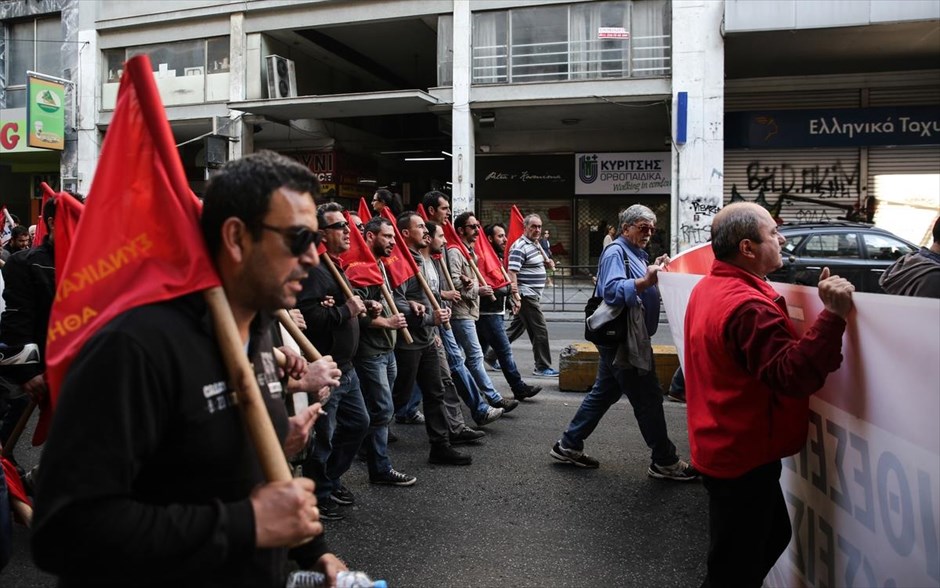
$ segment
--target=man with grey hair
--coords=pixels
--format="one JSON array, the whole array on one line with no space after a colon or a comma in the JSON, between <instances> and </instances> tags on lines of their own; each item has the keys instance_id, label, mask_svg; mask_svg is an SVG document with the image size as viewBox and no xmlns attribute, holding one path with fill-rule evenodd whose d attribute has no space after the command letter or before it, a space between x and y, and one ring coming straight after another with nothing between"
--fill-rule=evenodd
<instances>
[{"instance_id":1,"label":"man with grey hair","mask_svg":"<svg viewBox=\"0 0 940 588\"><path fill-rule=\"evenodd\" d=\"M532 345L535 365L533 375L544 377L557 377L559 373L552 365L547 326L540 305L540 298L547 279L546 266L553 270L555 266L554 261L544 255L539 243L542 226L540 217L535 214L528 214L524 220L524 234L510 246L508 265L508 274L514 290L518 290L521 298L520 310L514 317L507 331L510 342L520 337L523 332L527 330ZM489 359L495 362L495 355Z\"/></svg>"},{"instance_id":2,"label":"man with grey hair","mask_svg":"<svg viewBox=\"0 0 940 588\"><path fill-rule=\"evenodd\" d=\"M651 338L658 328L660 301L657 286L658 274L670 261L665 253L650 264L645 250L655 229L656 215L647 207L636 204L622 211L619 216L621 234L603 251L598 266L596 291L607 305L630 314L628 339L616 347L598 345L599 365L594 386L584 399L561 439L555 443L549 454L554 458L584 468L599 468L599 461L583 452L584 441L594 430L609 408L625 394L633 407L635 418L646 443L652 450L651 461L647 472L650 477L678 481L693 481L699 474L686 462L680 459L675 446L668 437L663 408L663 393L654 367Z\"/></svg>"},{"instance_id":3,"label":"man with grey hair","mask_svg":"<svg viewBox=\"0 0 940 588\"><path fill-rule=\"evenodd\" d=\"M778 233L776 222L764 208L752 203L729 204L715 216L711 228L712 246L716 259L710 271L692 290L685 317L684 344L688 428L693 465L700 470L709 498L709 546L704 587L735 586L759 586L789 543L792 533L786 502L780 485L781 459L800 451L806 442L809 418L809 396L821 388L829 373L836 371L842 362L841 347L847 316L853 307L851 283L822 269L817 292L825 308L801 338L788 315L786 301L767 282L766 275L782 266L781 249L786 240Z\"/></svg>"}]
</instances>

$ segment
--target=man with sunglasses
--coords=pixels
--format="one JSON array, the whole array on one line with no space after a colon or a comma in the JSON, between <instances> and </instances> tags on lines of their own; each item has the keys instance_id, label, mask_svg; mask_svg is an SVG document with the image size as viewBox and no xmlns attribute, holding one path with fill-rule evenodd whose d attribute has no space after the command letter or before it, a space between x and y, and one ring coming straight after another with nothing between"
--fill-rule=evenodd
<instances>
[{"instance_id":1,"label":"man with sunglasses","mask_svg":"<svg viewBox=\"0 0 940 588\"><path fill-rule=\"evenodd\" d=\"M90 338L72 364L62 387L38 479L31 552L39 567L59 576L59 586L140 586L277 587L286 585L288 549L312 538L290 554L304 568L315 566L333 578L346 566L325 548L312 481L303 478L267 483L235 400L202 292L139 307L119 315ZM305 275L319 260L311 237L318 226L312 194L318 193L316 177L302 165L271 152L261 152L228 163L208 184L201 221L204 236L273 425L284 447L303 447L316 406L309 407L305 424L287 415L283 391L284 383L277 372L272 341L273 311L293 306Z\"/></svg>"},{"instance_id":2,"label":"man with sunglasses","mask_svg":"<svg viewBox=\"0 0 940 588\"><path fill-rule=\"evenodd\" d=\"M345 517L337 507L352 505L356 499L339 479L349 469L368 430L370 420L353 362L359 343L359 315L368 313L377 317L382 307L372 300L364 302L358 294L347 298L341 285L327 267L326 259L304 279L297 305L307 323L310 340L322 353L330 353L342 372L339 386L332 390L324 409L327 415L317 420L312 448L303 465L304 475L315 481L321 520L339 520ZM321 204L316 210L320 233L326 252L345 286L351 291L351 286L342 270L339 256L349 250L351 228L343 213L343 207L337 202Z\"/></svg>"},{"instance_id":3,"label":"man with sunglasses","mask_svg":"<svg viewBox=\"0 0 940 588\"><path fill-rule=\"evenodd\" d=\"M628 340L615 347L598 345L599 365L595 383L584 399L561 439L555 443L549 454L554 458L584 468L598 468L599 461L583 452L584 443L609 409L625 394L632 406L640 432L652 452L647 474L652 478L679 481L691 481L698 478L698 472L679 457L675 446L668 437L663 408L663 393L654 367L651 339L658 327L660 300L657 285L659 271L669 263L668 255L663 255L650 264L645 250L655 229L656 217L652 210L642 205L636 204L620 212L621 234L603 252L599 261L596 291L609 306L621 308L621 313L630 313Z\"/></svg>"}]
</instances>

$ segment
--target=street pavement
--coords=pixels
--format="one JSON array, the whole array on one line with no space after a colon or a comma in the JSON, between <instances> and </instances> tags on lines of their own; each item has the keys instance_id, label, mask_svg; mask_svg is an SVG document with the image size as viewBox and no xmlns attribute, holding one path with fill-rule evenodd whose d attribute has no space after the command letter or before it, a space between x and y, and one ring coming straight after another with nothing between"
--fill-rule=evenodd
<instances>
[{"instance_id":1,"label":"street pavement","mask_svg":"<svg viewBox=\"0 0 940 588\"><path fill-rule=\"evenodd\" d=\"M530 342L524 337L512 345L525 380L543 386L543 392L484 429L489 433L482 443L466 448L475 461L469 468L427 464L428 445L423 426L393 425L401 440L390 446L394 468L419 477L416 486L405 488L370 486L364 464L356 462L343 479L356 496L356 505L343 508L346 520L324 523L332 549L352 567L388 581L391 587L522 587L695 586L703 579L707 542L707 498L700 483L676 483L647 478L649 452L639 432L629 403L624 399L614 405L586 443L586 451L602 462L598 470L585 470L552 460L548 453L575 412L584 394L559 392L556 379L532 378L533 361ZM14 529L14 559L0 575L0 587L54 587L54 579L35 569L30 560L26 529ZM553 358L570 342L581 340L582 326L574 313L560 313L549 322ZM684 405L666 401L664 407L669 434L683 458L689 456ZM39 454L25 439L16 456L22 464L35 464ZM672 344L667 325L662 325L653 343ZM501 373L489 372L501 393L510 394Z\"/></svg>"}]
</instances>

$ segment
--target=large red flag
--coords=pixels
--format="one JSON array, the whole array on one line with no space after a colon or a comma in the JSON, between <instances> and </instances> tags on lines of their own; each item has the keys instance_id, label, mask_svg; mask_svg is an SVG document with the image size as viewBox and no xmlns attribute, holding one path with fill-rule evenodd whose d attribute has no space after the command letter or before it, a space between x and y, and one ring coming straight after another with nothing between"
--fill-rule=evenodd
<instances>
[{"instance_id":1,"label":"large red flag","mask_svg":"<svg viewBox=\"0 0 940 588\"><path fill-rule=\"evenodd\" d=\"M477 262L478 268L488 284L495 289L500 288L510 283L502 269L501 261L486 236L480 230L475 246L475 251L477 255Z\"/></svg>"},{"instance_id":2,"label":"large red flag","mask_svg":"<svg viewBox=\"0 0 940 588\"><path fill-rule=\"evenodd\" d=\"M363 223L367 222L373 217L372 212L366 201L364 197L361 197L358 208L358 214Z\"/></svg>"},{"instance_id":3,"label":"large red flag","mask_svg":"<svg viewBox=\"0 0 940 588\"><path fill-rule=\"evenodd\" d=\"M67 260L84 206L81 202L66 192L60 192L56 197L56 214L54 247L56 274L56 283L61 282L66 266Z\"/></svg>"},{"instance_id":4,"label":"large red flag","mask_svg":"<svg viewBox=\"0 0 940 588\"><path fill-rule=\"evenodd\" d=\"M426 221L428 220L428 216L426 211L423 205L423 203L418 203L417 206L416 210L419 215L422 219Z\"/></svg>"},{"instance_id":5,"label":"large red flag","mask_svg":"<svg viewBox=\"0 0 940 588\"><path fill-rule=\"evenodd\" d=\"M515 205L511 206L509 224L507 232L507 242L504 250L503 261L504 266L508 267L509 252L511 247L525 232L524 219L523 215Z\"/></svg>"},{"instance_id":6,"label":"large red flag","mask_svg":"<svg viewBox=\"0 0 940 588\"><path fill-rule=\"evenodd\" d=\"M417 275L418 271L417 265L397 227L397 222L388 207L382 209L381 214L387 218L391 222L395 232L395 244L391 256L382 258L382 261L385 265L392 287L396 288L409 279Z\"/></svg>"},{"instance_id":7,"label":"large red flag","mask_svg":"<svg viewBox=\"0 0 940 588\"><path fill-rule=\"evenodd\" d=\"M339 257L349 282L356 287L362 287L380 285L384 283L384 279L373 254L366 243L364 238L358 230L350 230L350 248ZM345 219L351 224L348 212L344 212Z\"/></svg>"},{"instance_id":8,"label":"large red flag","mask_svg":"<svg viewBox=\"0 0 940 588\"><path fill-rule=\"evenodd\" d=\"M47 201L51 198L55 198L57 194L46 182L41 182L40 185L43 193L38 220L36 226L36 230L33 239L32 247L37 247L42 244L43 239L47 233L46 226L42 215Z\"/></svg>"},{"instance_id":9,"label":"large red flag","mask_svg":"<svg viewBox=\"0 0 940 588\"><path fill-rule=\"evenodd\" d=\"M137 56L126 63L117 98L117 105L101 151L95 178L58 283L49 323L47 342L47 375L53 408L70 363L87 340L101 327L125 310L221 285L211 261L199 226L200 203L191 192L157 90L148 56Z\"/></svg>"}]
</instances>

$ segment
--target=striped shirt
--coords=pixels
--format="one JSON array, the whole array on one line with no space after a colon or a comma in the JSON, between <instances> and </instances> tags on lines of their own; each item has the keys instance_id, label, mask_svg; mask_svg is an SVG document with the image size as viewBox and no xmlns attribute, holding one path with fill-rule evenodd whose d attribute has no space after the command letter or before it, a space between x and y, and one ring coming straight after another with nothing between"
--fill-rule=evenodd
<instances>
[{"instance_id":1,"label":"striped shirt","mask_svg":"<svg viewBox=\"0 0 940 588\"><path fill-rule=\"evenodd\" d=\"M508 270L516 273L520 296L540 297L544 288L547 276L544 263L544 258L538 245L523 235L514 242L510 249L508 264Z\"/></svg>"}]
</instances>

